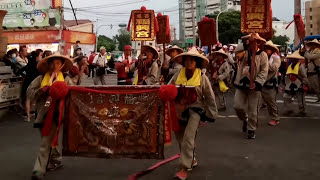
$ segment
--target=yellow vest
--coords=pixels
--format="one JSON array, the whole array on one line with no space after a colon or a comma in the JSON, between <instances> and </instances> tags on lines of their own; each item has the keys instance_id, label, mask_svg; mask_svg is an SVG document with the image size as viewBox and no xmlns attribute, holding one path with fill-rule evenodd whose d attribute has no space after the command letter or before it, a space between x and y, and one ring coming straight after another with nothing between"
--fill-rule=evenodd
<instances>
[{"instance_id":1,"label":"yellow vest","mask_svg":"<svg viewBox=\"0 0 320 180\"><path fill-rule=\"evenodd\" d=\"M197 67L191 79L187 80L186 76L185 72L186 74L186 69L184 68L182 68L175 83L177 85L192 86L196 86L194 87L200 86L201 74L201 70L198 68Z\"/></svg>"},{"instance_id":2,"label":"yellow vest","mask_svg":"<svg viewBox=\"0 0 320 180\"><path fill-rule=\"evenodd\" d=\"M49 73L46 73L41 83L41 88L46 86L50 86L54 83L58 81L64 81L63 73L61 72L59 72L58 76L53 83L51 83L49 82L51 77Z\"/></svg>"},{"instance_id":3,"label":"yellow vest","mask_svg":"<svg viewBox=\"0 0 320 180\"><path fill-rule=\"evenodd\" d=\"M286 74L293 74L298 75L299 71L300 63L299 61L295 66L293 70L292 68L292 64L291 63L287 70Z\"/></svg>"}]
</instances>

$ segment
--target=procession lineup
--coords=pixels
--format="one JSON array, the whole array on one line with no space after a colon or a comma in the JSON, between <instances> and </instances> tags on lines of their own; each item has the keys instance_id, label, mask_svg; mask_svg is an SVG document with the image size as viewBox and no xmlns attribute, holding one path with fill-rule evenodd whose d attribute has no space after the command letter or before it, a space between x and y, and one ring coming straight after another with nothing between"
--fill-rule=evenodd
<instances>
[{"instance_id":1,"label":"procession lineup","mask_svg":"<svg viewBox=\"0 0 320 180\"><path fill-rule=\"evenodd\" d=\"M218 29L220 12L216 17L204 16L196 22L192 19L193 35L193 42L188 44L174 43L170 28L171 16L156 11L143 6L139 9L132 9L128 23L119 32L127 33L130 43L117 43L115 50L111 51L109 44L104 44L108 38L98 36L92 32L79 32L76 27L83 28L88 24L93 31L93 25L84 20L64 21L58 12L63 13L63 2L50 0L26 1L15 0L14 4L1 4L0 9L2 28L0 34L0 88L1 94L0 108L10 112L0 118L4 121L12 116L24 119L26 127L32 125L36 130L39 138L34 166L30 174L32 180L46 179L63 167L62 161L70 161L69 157L80 157L102 159L116 159L129 158L136 159L137 165L143 159L162 160L147 169L132 175L126 174L128 180L140 179L147 175L152 179L154 170L175 160L175 169L171 177L179 180L194 179L216 179L207 175L194 177L193 170L199 165L199 169L212 166L198 161L197 149L213 149L200 156L210 157L215 148L206 146L204 134L199 133L199 129L208 129L227 118L230 111L235 113L234 119L241 120L232 122L237 128L232 130L239 139L254 146L267 131L282 127L282 118L302 118L301 124L308 123L308 118L317 118L309 108L319 107L320 99L320 36L307 36L302 13L293 15L293 20L286 28L294 24L298 45L290 48L275 44L271 0L246 0L238 1L241 11L241 35L237 42L220 43ZM18 29L11 31L7 23L16 21L11 15L19 11L12 8L26 8L25 18L32 18ZM168 146L177 146L176 155L171 157L165 157ZM41 40L54 43L44 46L31 44ZM39 26L48 26L47 30L38 30ZM36 26L37 30L25 31L32 26ZM259 121L260 116L267 118L267 122ZM111 173L106 179L114 179ZM199 2L192 2L191 8ZM36 17L40 13L43 19ZM112 168L112 164L107 164L108 168ZM312 97L312 102L305 97Z\"/></svg>"}]
</instances>

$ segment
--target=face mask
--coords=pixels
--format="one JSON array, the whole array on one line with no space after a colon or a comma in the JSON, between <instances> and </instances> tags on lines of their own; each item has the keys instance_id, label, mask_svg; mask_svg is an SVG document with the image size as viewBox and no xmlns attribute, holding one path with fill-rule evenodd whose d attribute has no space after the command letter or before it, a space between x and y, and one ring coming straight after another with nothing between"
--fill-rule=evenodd
<instances>
[{"instance_id":1,"label":"face mask","mask_svg":"<svg viewBox=\"0 0 320 180\"><path fill-rule=\"evenodd\" d=\"M16 54L12 54L12 58L16 58Z\"/></svg>"}]
</instances>

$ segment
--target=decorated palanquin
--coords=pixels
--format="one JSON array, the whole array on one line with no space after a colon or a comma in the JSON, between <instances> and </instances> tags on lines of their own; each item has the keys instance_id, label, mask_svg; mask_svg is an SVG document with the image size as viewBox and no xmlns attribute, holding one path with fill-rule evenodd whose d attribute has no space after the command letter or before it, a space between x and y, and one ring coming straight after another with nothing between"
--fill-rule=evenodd
<instances>
[{"instance_id":1,"label":"decorated palanquin","mask_svg":"<svg viewBox=\"0 0 320 180\"><path fill-rule=\"evenodd\" d=\"M163 152L164 146L164 105L162 101L159 97L159 87L146 86L146 87L121 86L115 87L104 87L90 88L78 87L70 88L69 97L69 101L65 110L64 132L63 145L63 155L68 156L78 156L108 158L131 158L160 159L164 158Z\"/></svg>"}]
</instances>

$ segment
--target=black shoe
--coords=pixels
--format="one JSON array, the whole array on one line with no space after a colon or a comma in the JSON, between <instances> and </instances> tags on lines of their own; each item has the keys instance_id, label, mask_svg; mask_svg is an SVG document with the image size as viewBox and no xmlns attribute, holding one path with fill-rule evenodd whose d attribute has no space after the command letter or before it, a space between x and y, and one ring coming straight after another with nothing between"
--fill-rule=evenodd
<instances>
[{"instance_id":1,"label":"black shoe","mask_svg":"<svg viewBox=\"0 0 320 180\"><path fill-rule=\"evenodd\" d=\"M299 113L295 115L298 117L305 117L307 115L306 112L299 112Z\"/></svg>"},{"instance_id":2,"label":"black shoe","mask_svg":"<svg viewBox=\"0 0 320 180\"><path fill-rule=\"evenodd\" d=\"M32 173L31 180L43 180L44 178L44 174L39 171L35 171Z\"/></svg>"},{"instance_id":3,"label":"black shoe","mask_svg":"<svg viewBox=\"0 0 320 180\"><path fill-rule=\"evenodd\" d=\"M57 160L51 160L51 162L50 162L48 167L47 168L48 173L49 172L54 171L59 168L63 166L62 162L61 162Z\"/></svg>"},{"instance_id":4,"label":"black shoe","mask_svg":"<svg viewBox=\"0 0 320 180\"><path fill-rule=\"evenodd\" d=\"M248 133L248 139L255 139L256 138L255 131L249 130Z\"/></svg>"},{"instance_id":5,"label":"black shoe","mask_svg":"<svg viewBox=\"0 0 320 180\"><path fill-rule=\"evenodd\" d=\"M247 132L247 121L243 121L242 132L245 133Z\"/></svg>"},{"instance_id":6,"label":"black shoe","mask_svg":"<svg viewBox=\"0 0 320 180\"><path fill-rule=\"evenodd\" d=\"M218 111L222 112L226 111L226 107L222 107L218 109Z\"/></svg>"},{"instance_id":7,"label":"black shoe","mask_svg":"<svg viewBox=\"0 0 320 180\"><path fill-rule=\"evenodd\" d=\"M261 107L261 109L267 109L267 105L266 104L262 104Z\"/></svg>"}]
</instances>

